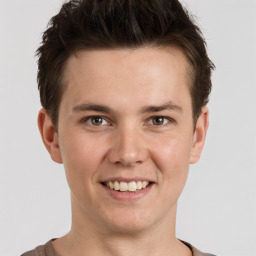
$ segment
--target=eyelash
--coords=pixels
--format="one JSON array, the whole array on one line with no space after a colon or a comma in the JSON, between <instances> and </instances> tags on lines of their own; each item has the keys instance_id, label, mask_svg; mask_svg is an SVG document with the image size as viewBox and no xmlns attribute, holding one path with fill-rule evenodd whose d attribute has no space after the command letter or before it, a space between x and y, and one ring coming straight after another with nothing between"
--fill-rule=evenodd
<instances>
[{"instance_id":1,"label":"eyelash","mask_svg":"<svg viewBox=\"0 0 256 256\"><path fill-rule=\"evenodd\" d=\"M102 119L103 123L104 121L108 123L108 127L110 125L110 121L108 121L108 119L102 116L98 115L95 116L90 116L82 119L81 122L83 123L87 123L92 126L97 127L103 126L101 125L103 124L99 125L95 125L92 123L92 119L94 118L98 118Z\"/></svg>"},{"instance_id":2,"label":"eyelash","mask_svg":"<svg viewBox=\"0 0 256 256\"><path fill-rule=\"evenodd\" d=\"M175 120L169 117L165 116L159 116L161 115L157 116L159 115L155 116L152 116L146 120L149 122L150 121L152 122L151 125L156 126L165 126L170 124L171 123L175 123ZM157 118L163 119L165 120L163 124L158 124L160 125L154 124L153 125L153 120Z\"/></svg>"},{"instance_id":3,"label":"eyelash","mask_svg":"<svg viewBox=\"0 0 256 256\"><path fill-rule=\"evenodd\" d=\"M171 123L175 123L175 120L171 118L166 116L156 115L157 116L152 116L147 119L147 123L151 122L150 125L162 127L163 126L169 125ZM94 115L96 116L89 116L81 120L81 123L88 123L88 125L96 127L100 127L106 124L95 125L92 123L92 119L94 118L98 118L102 119L102 121L107 123L107 127L108 126L112 125L108 118L98 115ZM164 119L164 123L158 125L153 123L153 120L157 118Z\"/></svg>"}]
</instances>

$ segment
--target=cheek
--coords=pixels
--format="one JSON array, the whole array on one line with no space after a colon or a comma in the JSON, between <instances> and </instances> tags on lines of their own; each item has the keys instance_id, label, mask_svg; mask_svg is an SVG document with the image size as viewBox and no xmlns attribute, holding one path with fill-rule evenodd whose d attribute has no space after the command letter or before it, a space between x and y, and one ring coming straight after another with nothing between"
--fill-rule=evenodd
<instances>
[{"instance_id":1,"label":"cheek","mask_svg":"<svg viewBox=\"0 0 256 256\"><path fill-rule=\"evenodd\" d=\"M62 140L61 149L61 153L66 174L66 177L71 190L79 190L81 191L87 188L90 188L95 181L96 183L96 176L99 165L104 157L103 148L99 146L100 141L98 141L87 136L86 139L83 134L75 136L66 137ZM66 138L73 138L71 139L64 139Z\"/></svg>"},{"instance_id":2,"label":"cheek","mask_svg":"<svg viewBox=\"0 0 256 256\"><path fill-rule=\"evenodd\" d=\"M151 153L151 157L157 166L159 170L159 180L164 183L166 182L171 183L176 187L177 186L179 187L184 185L181 184L185 184L189 167L190 153L191 149L190 140L187 136L171 136L169 137L163 138L156 143L154 147L152 147Z\"/></svg>"},{"instance_id":3,"label":"cheek","mask_svg":"<svg viewBox=\"0 0 256 256\"><path fill-rule=\"evenodd\" d=\"M151 157L157 169L158 191L158 198L162 198L161 202L161 206L163 211L168 212L175 206L180 195L185 185L188 176L190 149L189 139L176 134L176 136L169 136L168 138L164 138L158 141L152 149L151 152Z\"/></svg>"}]
</instances>

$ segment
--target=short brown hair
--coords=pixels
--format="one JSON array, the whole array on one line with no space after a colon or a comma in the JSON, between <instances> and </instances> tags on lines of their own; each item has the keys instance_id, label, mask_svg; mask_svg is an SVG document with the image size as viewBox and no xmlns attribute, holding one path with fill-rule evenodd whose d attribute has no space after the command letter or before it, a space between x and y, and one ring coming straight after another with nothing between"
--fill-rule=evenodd
<instances>
[{"instance_id":1,"label":"short brown hair","mask_svg":"<svg viewBox=\"0 0 256 256\"><path fill-rule=\"evenodd\" d=\"M201 112L201 108L208 103L208 100L211 89L211 72L214 66L207 54L205 41L200 30L188 13L177 0L72 0L63 4L59 13L51 19L48 28L44 33L42 43L36 52L39 58L38 63L38 86L40 93L41 103L51 117L55 128L57 129L59 105L64 91L64 84L62 80L64 67L67 60L71 54L78 50L108 48L106 49L125 48L134 48L147 45L156 46L173 46L181 49L189 61L192 71L190 91L192 99L192 104L194 123L196 121Z\"/></svg>"}]
</instances>

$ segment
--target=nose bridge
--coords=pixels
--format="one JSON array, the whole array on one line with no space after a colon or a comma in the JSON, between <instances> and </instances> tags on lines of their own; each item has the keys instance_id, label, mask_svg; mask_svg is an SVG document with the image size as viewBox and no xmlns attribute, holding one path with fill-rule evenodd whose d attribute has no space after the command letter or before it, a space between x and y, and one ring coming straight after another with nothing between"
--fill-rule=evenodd
<instances>
[{"instance_id":1,"label":"nose bridge","mask_svg":"<svg viewBox=\"0 0 256 256\"><path fill-rule=\"evenodd\" d=\"M116 163L120 163L126 166L132 166L144 162L147 157L147 152L143 138L143 134L139 131L137 127L132 125L126 124L122 124L117 130L115 135L113 139L112 148L110 149L109 156L111 162Z\"/></svg>"}]
</instances>

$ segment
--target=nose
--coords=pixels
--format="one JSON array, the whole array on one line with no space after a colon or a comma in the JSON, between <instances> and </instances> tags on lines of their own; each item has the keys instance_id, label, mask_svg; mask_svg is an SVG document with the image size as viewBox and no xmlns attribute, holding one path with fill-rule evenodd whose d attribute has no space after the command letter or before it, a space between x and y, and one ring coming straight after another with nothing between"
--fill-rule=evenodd
<instances>
[{"instance_id":1,"label":"nose","mask_svg":"<svg viewBox=\"0 0 256 256\"><path fill-rule=\"evenodd\" d=\"M133 166L141 164L147 159L148 155L147 149L145 143L143 139L143 134L140 133L136 128L132 127L123 127L118 130L115 134L113 139L113 143L111 148L108 153L108 157L111 162L115 164L121 164L124 166Z\"/></svg>"}]
</instances>

